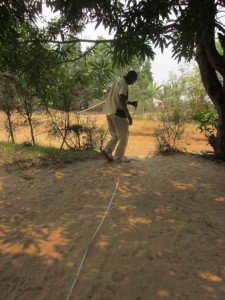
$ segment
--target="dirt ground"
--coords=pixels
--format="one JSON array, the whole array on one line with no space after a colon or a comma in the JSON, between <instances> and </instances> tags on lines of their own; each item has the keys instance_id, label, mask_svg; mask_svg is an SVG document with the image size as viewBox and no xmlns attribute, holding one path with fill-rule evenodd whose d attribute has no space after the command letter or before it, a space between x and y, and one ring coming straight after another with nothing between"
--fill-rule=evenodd
<instances>
[{"instance_id":1,"label":"dirt ground","mask_svg":"<svg viewBox=\"0 0 225 300\"><path fill-rule=\"evenodd\" d=\"M225 163L214 162L197 155L156 155L152 123L147 124L137 120L131 129L130 138L126 154L136 159L128 164L121 165L106 162L102 157L93 160L79 161L69 164L53 164L45 167L37 165L17 165L1 161L0 168L0 300L7 300L128 300L186 300L225 299L225 176ZM209 149L203 136L190 125L184 138L188 152L193 153ZM111 200L112 204L104 221L93 241L93 237L102 219ZM83 259L82 269L79 268Z\"/></svg>"}]
</instances>

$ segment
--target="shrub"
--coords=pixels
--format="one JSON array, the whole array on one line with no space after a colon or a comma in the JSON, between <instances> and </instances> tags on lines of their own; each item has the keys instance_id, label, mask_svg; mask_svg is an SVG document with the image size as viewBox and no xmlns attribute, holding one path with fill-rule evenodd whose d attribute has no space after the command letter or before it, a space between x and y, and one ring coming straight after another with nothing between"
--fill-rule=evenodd
<instances>
[{"instance_id":1,"label":"shrub","mask_svg":"<svg viewBox=\"0 0 225 300\"><path fill-rule=\"evenodd\" d=\"M87 115L86 118L84 116L76 115L76 124L71 125L67 127L67 130L71 133L69 134L68 139L73 146L70 148L73 148L81 150L101 150L103 147L106 140L107 131L106 130L102 128L97 126L97 122L96 118L92 118L92 117Z\"/></svg>"},{"instance_id":2,"label":"shrub","mask_svg":"<svg viewBox=\"0 0 225 300\"><path fill-rule=\"evenodd\" d=\"M214 108L205 108L207 109L202 109L196 112L193 118L198 124L197 130L198 129L204 134L212 148L215 150L216 144L216 138L215 133L217 129L218 123L218 117L217 113Z\"/></svg>"},{"instance_id":3,"label":"shrub","mask_svg":"<svg viewBox=\"0 0 225 300\"><path fill-rule=\"evenodd\" d=\"M181 113L177 110L169 110L169 109L165 107L162 111L160 117L159 115L159 119L161 123L157 128L155 128L154 134L157 140L157 150L160 152L172 152L184 150L184 148L180 146L180 141L183 134L185 125L184 123L184 119Z\"/></svg>"},{"instance_id":4,"label":"shrub","mask_svg":"<svg viewBox=\"0 0 225 300\"><path fill-rule=\"evenodd\" d=\"M212 108L207 108L199 110L194 114L193 119L198 125L197 129L198 129L202 132L200 133L204 133L205 137L209 138L211 136L215 133L217 127L218 117L216 110Z\"/></svg>"}]
</instances>

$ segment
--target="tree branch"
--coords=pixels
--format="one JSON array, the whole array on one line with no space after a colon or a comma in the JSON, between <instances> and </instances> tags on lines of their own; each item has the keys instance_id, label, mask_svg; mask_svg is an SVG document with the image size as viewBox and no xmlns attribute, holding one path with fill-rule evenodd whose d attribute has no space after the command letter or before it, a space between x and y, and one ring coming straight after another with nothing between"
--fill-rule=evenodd
<instances>
[{"instance_id":1,"label":"tree branch","mask_svg":"<svg viewBox=\"0 0 225 300\"><path fill-rule=\"evenodd\" d=\"M65 63L74 62L79 60L84 57L94 49L97 45L97 43L83 53L82 55L74 59L62 61L62 62L56 64L58 64Z\"/></svg>"},{"instance_id":2,"label":"tree branch","mask_svg":"<svg viewBox=\"0 0 225 300\"><path fill-rule=\"evenodd\" d=\"M219 114L221 114L221 94L223 94L223 89L222 85L219 81L214 67L211 64L205 49L203 46L198 46L196 55L196 59L197 63L198 63L202 81L204 86L218 113Z\"/></svg>"},{"instance_id":3,"label":"tree branch","mask_svg":"<svg viewBox=\"0 0 225 300\"><path fill-rule=\"evenodd\" d=\"M222 26L218 23L216 23L215 26L216 28L225 34L225 30L223 26Z\"/></svg>"},{"instance_id":4,"label":"tree branch","mask_svg":"<svg viewBox=\"0 0 225 300\"><path fill-rule=\"evenodd\" d=\"M45 39L35 39L33 40L27 40L19 42L19 44L32 43L38 43L36 42L43 43L47 43L64 44L75 44L81 42L100 44L103 43L112 43L116 41L114 39L104 40L91 40L81 39L77 39L62 41L53 40Z\"/></svg>"},{"instance_id":5,"label":"tree branch","mask_svg":"<svg viewBox=\"0 0 225 300\"><path fill-rule=\"evenodd\" d=\"M212 67L218 71L224 78L225 76L225 65L223 61L223 56L219 54L216 48L214 40L213 42L210 42L208 46L205 47L206 53L209 61Z\"/></svg>"}]
</instances>

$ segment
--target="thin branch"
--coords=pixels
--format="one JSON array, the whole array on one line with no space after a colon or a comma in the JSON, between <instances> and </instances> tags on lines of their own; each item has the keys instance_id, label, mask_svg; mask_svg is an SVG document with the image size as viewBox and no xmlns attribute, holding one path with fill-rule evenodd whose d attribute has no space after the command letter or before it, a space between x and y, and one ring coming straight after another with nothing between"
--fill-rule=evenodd
<instances>
[{"instance_id":1,"label":"thin branch","mask_svg":"<svg viewBox=\"0 0 225 300\"><path fill-rule=\"evenodd\" d=\"M214 42L211 42L206 48L205 46L205 51L207 55L208 59L211 64L211 66L215 69L224 77L225 75L225 64L223 62L223 56L219 54L217 50Z\"/></svg>"},{"instance_id":2,"label":"thin branch","mask_svg":"<svg viewBox=\"0 0 225 300\"><path fill-rule=\"evenodd\" d=\"M15 78L13 76L6 74L1 74L0 72L0 76L8 79L12 80Z\"/></svg>"},{"instance_id":3,"label":"thin branch","mask_svg":"<svg viewBox=\"0 0 225 300\"><path fill-rule=\"evenodd\" d=\"M62 41L54 41L46 39L35 39L33 40L27 40L19 42L19 44L32 43L38 43L36 42L43 43L47 43L64 44L71 44L71 43L75 44L81 42L100 44L103 43L112 43L116 40L112 39L106 40L94 40L78 39Z\"/></svg>"},{"instance_id":4,"label":"thin branch","mask_svg":"<svg viewBox=\"0 0 225 300\"><path fill-rule=\"evenodd\" d=\"M216 28L222 32L224 33L222 34L225 34L225 30L223 26L222 26L218 23L216 23L215 26Z\"/></svg>"},{"instance_id":5,"label":"thin branch","mask_svg":"<svg viewBox=\"0 0 225 300\"><path fill-rule=\"evenodd\" d=\"M55 63L58 64L65 63L74 62L79 60L84 57L94 49L97 45L97 43L90 48L87 49L89 50L87 50L80 56L74 59L62 61L63 62Z\"/></svg>"}]
</instances>

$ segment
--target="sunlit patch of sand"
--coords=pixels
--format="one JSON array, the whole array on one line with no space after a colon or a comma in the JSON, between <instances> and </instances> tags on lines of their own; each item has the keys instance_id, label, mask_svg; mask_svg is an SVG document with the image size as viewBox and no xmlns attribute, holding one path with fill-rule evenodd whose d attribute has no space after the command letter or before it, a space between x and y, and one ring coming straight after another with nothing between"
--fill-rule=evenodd
<instances>
[{"instance_id":1,"label":"sunlit patch of sand","mask_svg":"<svg viewBox=\"0 0 225 300\"><path fill-rule=\"evenodd\" d=\"M179 182L174 182L176 181L172 182L172 185L176 188L180 190L185 190L193 188L193 184L187 184Z\"/></svg>"},{"instance_id":2,"label":"sunlit patch of sand","mask_svg":"<svg viewBox=\"0 0 225 300\"><path fill-rule=\"evenodd\" d=\"M143 224L150 224L153 222L150 220L142 217L138 217L134 218L134 217L132 218L128 218L127 220L128 224L132 226L132 225Z\"/></svg>"},{"instance_id":3,"label":"sunlit patch of sand","mask_svg":"<svg viewBox=\"0 0 225 300\"><path fill-rule=\"evenodd\" d=\"M99 242L95 245L98 247L103 249L104 248L109 244L106 242Z\"/></svg>"},{"instance_id":4,"label":"sunlit patch of sand","mask_svg":"<svg viewBox=\"0 0 225 300\"><path fill-rule=\"evenodd\" d=\"M225 197L218 197L214 199L216 202L220 202L224 203L225 201Z\"/></svg>"},{"instance_id":5,"label":"sunlit patch of sand","mask_svg":"<svg viewBox=\"0 0 225 300\"><path fill-rule=\"evenodd\" d=\"M64 174L61 172L57 170L55 173L55 177L58 179L62 179L60 178L64 177Z\"/></svg>"},{"instance_id":6,"label":"sunlit patch of sand","mask_svg":"<svg viewBox=\"0 0 225 300\"><path fill-rule=\"evenodd\" d=\"M130 206L119 206L117 207L119 211L124 212L130 209Z\"/></svg>"},{"instance_id":7,"label":"sunlit patch of sand","mask_svg":"<svg viewBox=\"0 0 225 300\"><path fill-rule=\"evenodd\" d=\"M221 282L223 281L222 278L217 275L213 274L209 271L199 271L198 274L200 277L206 280L213 282Z\"/></svg>"},{"instance_id":8,"label":"sunlit patch of sand","mask_svg":"<svg viewBox=\"0 0 225 300\"><path fill-rule=\"evenodd\" d=\"M165 290L161 290L159 291L158 291L157 295L160 297L169 297L170 295L171 294L167 291Z\"/></svg>"},{"instance_id":9,"label":"sunlit patch of sand","mask_svg":"<svg viewBox=\"0 0 225 300\"><path fill-rule=\"evenodd\" d=\"M51 263L55 260L60 260L63 258L61 253L57 250L61 247L64 247L69 244L69 240L63 236L63 228L59 228L59 227L47 232L45 229L38 228L36 231L32 226L28 226L25 228L20 230L20 234L16 233L16 231L7 226L2 225L0 228L1 232L0 237L0 252L7 254L25 254L39 256L43 257L47 263Z\"/></svg>"},{"instance_id":10,"label":"sunlit patch of sand","mask_svg":"<svg viewBox=\"0 0 225 300\"><path fill-rule=\"evenodd\" d=\"M0 192L3 191L4 187L3 179L5 178L0 178Z\"/></svg>"}]
</instances>

